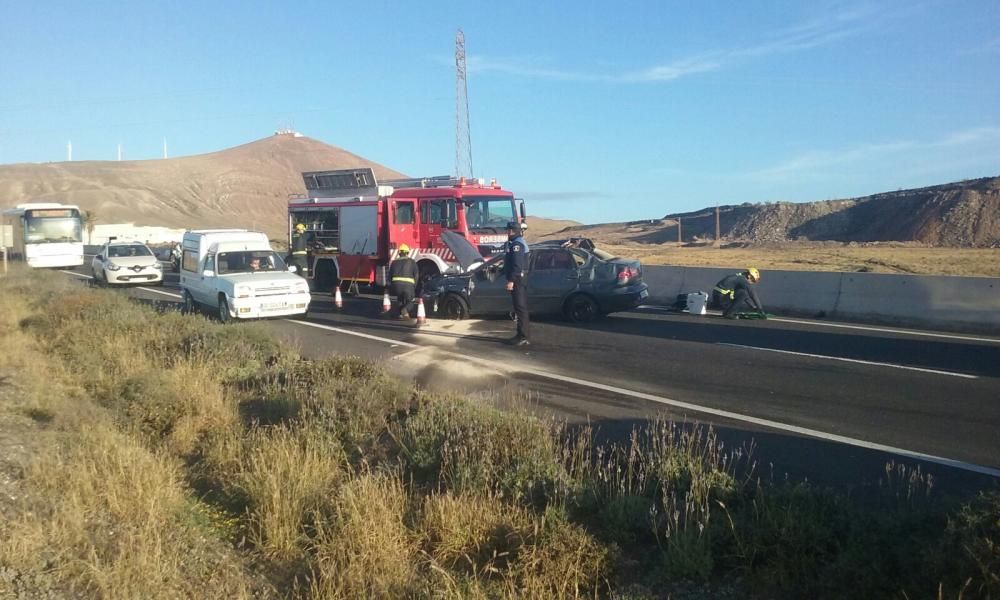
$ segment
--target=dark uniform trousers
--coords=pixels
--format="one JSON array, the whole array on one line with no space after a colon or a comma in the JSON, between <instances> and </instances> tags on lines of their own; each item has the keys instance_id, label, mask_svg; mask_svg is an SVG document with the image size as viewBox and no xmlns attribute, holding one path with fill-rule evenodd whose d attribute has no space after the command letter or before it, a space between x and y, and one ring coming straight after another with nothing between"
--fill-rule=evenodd
<instances>
[{"instance_id":1,"label":"dark uniform trousers","mask_svg":"<svg viewBox=\"0 0 1000 600\"><path fill-rule=\"evenodd\" d=\"M415 298L416 280L418 276L418 269L415 261L407 257L400 257L393 261L390 267L389 276L390 282L389 293L397 298L401 317L405 311L407 314Z\"/></svg>"},{"instance_id":2,"label":"dark uniform trousers","mask_svg":"<svg viewBox=\"0 0 1000 600\"><path fill-rule=\"evenodd\" d=\"M522 339L530 339L530 320L527 297L527 283L524 277L514 280L512 295L513 309L517 319L517 336Z\"/></svg>"}]
</instances>

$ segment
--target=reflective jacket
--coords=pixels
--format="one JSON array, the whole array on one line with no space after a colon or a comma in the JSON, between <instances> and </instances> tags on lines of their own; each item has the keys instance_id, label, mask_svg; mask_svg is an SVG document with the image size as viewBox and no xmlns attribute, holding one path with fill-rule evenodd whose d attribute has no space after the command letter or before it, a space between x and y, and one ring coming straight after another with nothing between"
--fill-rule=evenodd
<instances>
[{"instance_id":1,"label":"reflective jacket","mask_svg":"<svg viewBox=\"0 0 1000 600\"><path fill-rule=\"evenodd\" d=\"M415 285L418 277L418 268L414 259L407 257L399 257L391 263L389 271L389 280L391 284L408 284Z\"/></svg>"},{"instance_id":2,"label":"reflective jacket","mask_svg":"<svg viewBox=\"0 0 1000 600\"><path fill-rule=\"evenodd\" d=\"M762 305L757 296L755 291L743 273L737 273L725 277L717 283L714 289L731 302L735 297L738 290L744 290L757 310L763 310Z\"/></svg>"}]
</instances>

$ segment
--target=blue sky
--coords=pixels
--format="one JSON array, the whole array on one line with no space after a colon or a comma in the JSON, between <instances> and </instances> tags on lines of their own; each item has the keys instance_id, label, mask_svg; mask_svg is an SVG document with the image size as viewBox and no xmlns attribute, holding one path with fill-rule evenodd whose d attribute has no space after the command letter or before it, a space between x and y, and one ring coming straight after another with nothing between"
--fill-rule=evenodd
<instances>
[{"instance_id":1,"label":"blue sky","mask_svg":"<svg viewBox=\"0 0 1000 600\"><path fill-rule=\"evenodd\" d=\"M120 142L126 159L157 158L166 137L171 156L210 152L265 137L283 124L411 175L445 174L454 170L455 79L453 61L455 29L462 27L466 34L474 171L526 197L530 214L592 222L641 219L723 203L823 200L1000 174L1000 2L989 0L890 2L479 2L271 2L102 1L58 2L6 2L0 24L0 163L60 161L72 139L74 160L113 160Z\"/></svg>"}]
</instances>

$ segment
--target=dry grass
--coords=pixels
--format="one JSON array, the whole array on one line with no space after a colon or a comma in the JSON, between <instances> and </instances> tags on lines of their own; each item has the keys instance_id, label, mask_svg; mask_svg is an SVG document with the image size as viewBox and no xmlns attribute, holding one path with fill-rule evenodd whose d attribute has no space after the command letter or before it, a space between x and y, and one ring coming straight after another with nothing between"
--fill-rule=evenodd
<instances>
[{"instance_id":1,"label":"dry grass","mask_svg":"<svg viewBox=\"0 0 1000 600\"><path fill-rule=\"evenodd\" d=\"M316 540L317 577L311 591L315 598L397 598L406 596L419 588L417 554L417 538L407 526L405 520L410 513L411 498L398 474L368 472L354 477L341 487L335 501L335 516L332 521L320 526Z\"/></svg>"},{"instance_id":2,"label":"dry grass","mask_svg":"<svg viewBox=\"0 0 1000 600\"><path fill-rule=\"evenodd\" d=\"M590 432L456 398L418 392L360 359L303 360L253 327L224 326L201 319L158 314L110 292L67 288L53 277L0 280L0 377L12 377L16 398L0 393L0 418L8 412L48 414L31 463L20 482L25 490L13 519L0 523L0 567L53 580L78 594L111 597L239 597L244 596L506 598L619 597L615 590L628 589L636 598L673 593L678 581L717 583L733 572L741 575L740 591L768 596L884 597L938 588L988 597L998 591L995 548L1000 546L1000 494L987 495L951 514L935 503L927 475L891 464L880 487L855 489L851 496L806 485L756 483L750 450L723 448L711 427L655 420L618 444L595 446Z\"/></svg>"},{"instance_id":3,"label":"dry grass","mask_svg":"<svg viewBox=\"0 0 1000 600\"><path fill-rule=\"evenodd\" d=\"M788 243L779 245L742 248L678 247L669 245L633 244L599 244L602 248L614 253L643 260L643 264L704 267L743 268L749 265L765 270L822 271L896 273L982 277L1000 277L1000 249L941 248L885 245L859 246L806 243Z\"/></svg>"}]
</instances>

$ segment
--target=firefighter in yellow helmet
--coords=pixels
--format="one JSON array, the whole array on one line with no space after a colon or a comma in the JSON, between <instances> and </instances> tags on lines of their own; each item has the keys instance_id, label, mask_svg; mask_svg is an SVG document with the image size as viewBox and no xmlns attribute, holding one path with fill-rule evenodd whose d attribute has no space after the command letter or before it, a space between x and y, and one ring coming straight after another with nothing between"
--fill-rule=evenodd
<instances>
[{"instance_id":1,"label":"firefighter in yellow helmet","mask_svg":"<svg viewBox=\"0 0 1000 600\"><path fill-rule=\"evenodd\" d=\"M410 247L404 243L399 246L397 256L391 263L389 271L389 294L396 297L399 308L399 319L409 319L409 309L415 299L415 290L418 277L418 268L414 259L410 257Z\"/></svg>"},{"instance_id":2,"label":"firefighter in yellow helmet","mask_svg":"<svg viewBox=\"0 0 1000 600\"><path fill-rule=\"evenodd\" d=\"M767 318L762 305L752 285L760 281L760 272L755 268L751 267L743 271L727 276L717 283L712 294L711 307L723 310L723 317L730 319L736 319L738 314L753 312L762 318Z\"/></svg>"},{"instance_id":3,"label":"firefighter in yellow helmet","mask_svg":"<svg viewBox=\"0 0 1000 600\"><path fill-rule=\"evenodd\" d=\"M298 274L304 277L308 277L308 268L309 262L308 251L312 236L306 230L306 225L302 223L295 224L290 241L290 255L288 263L296 266L298 270Z\"/></svg>"}]
</instances>

